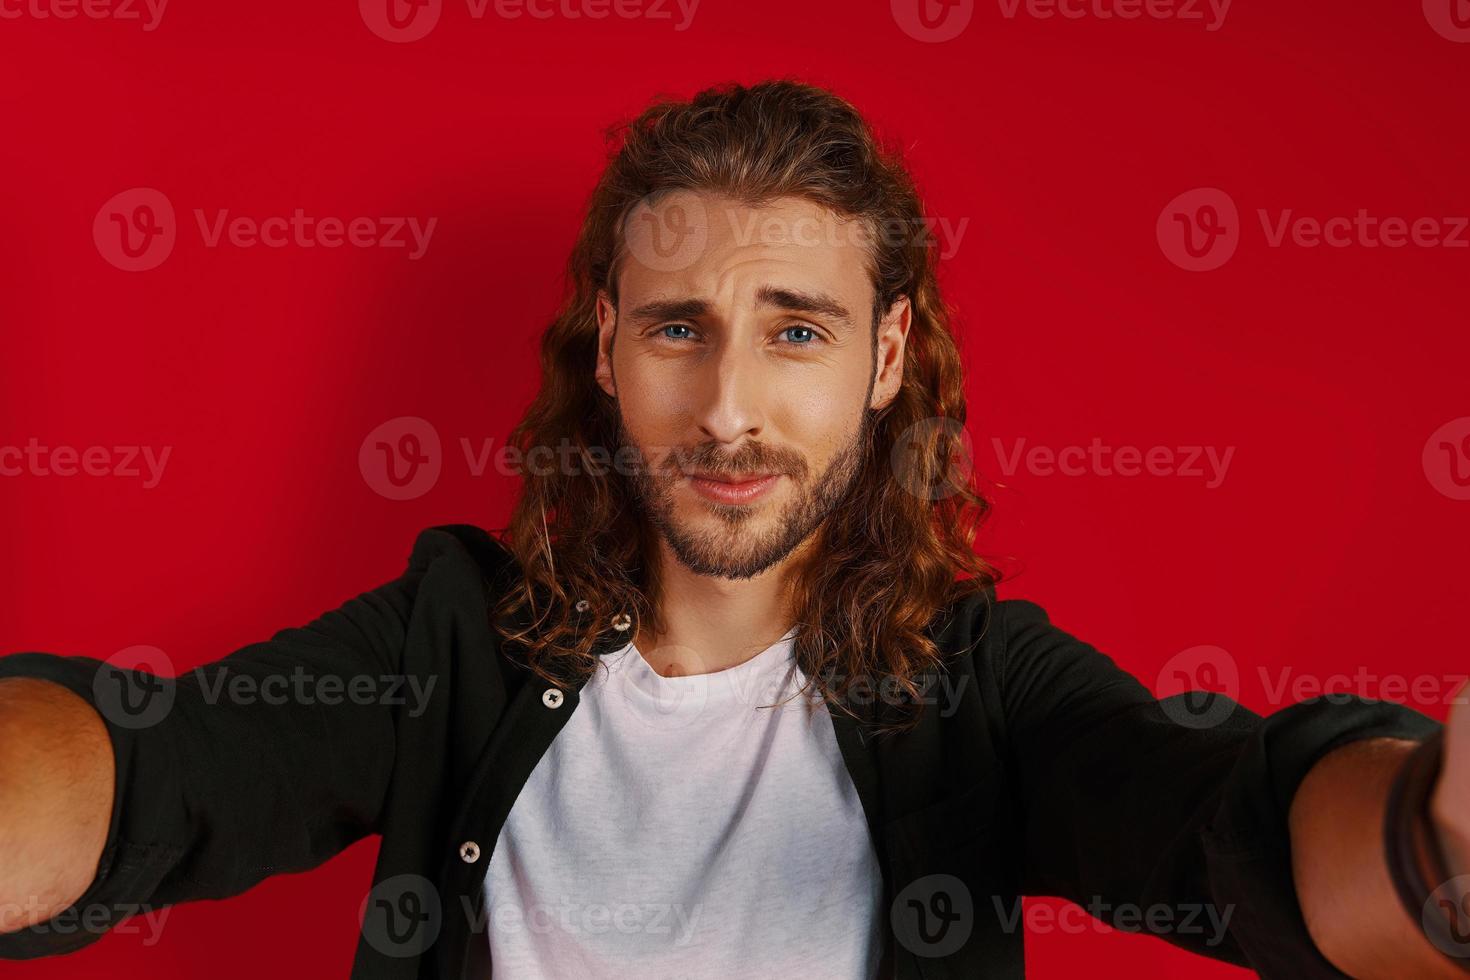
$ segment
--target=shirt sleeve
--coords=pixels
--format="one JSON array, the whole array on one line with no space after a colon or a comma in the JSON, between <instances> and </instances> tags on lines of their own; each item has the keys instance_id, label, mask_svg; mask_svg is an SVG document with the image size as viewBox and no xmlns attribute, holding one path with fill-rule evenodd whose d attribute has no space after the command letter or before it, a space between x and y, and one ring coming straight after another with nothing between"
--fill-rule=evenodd
<instances>
[{"instance_id":1,"label":"shirt sleeve","mask_svg":"<svg viewBox=\"0 0 1470 980\"><path fill-rule=\"evenodd\" d=\"M1020 599L996 603L1003 648L996 664L1013 766L1019 775L1024 845L1022 893L1067 897L1120 929L1150 932L1193 952L1247 966L1266 978L1338 978L1344 976L1320 954L1307 931L1293 882L1287 814L1295 789L1315 762L1332 749L1356 739L1384 736L1423 740L1440 724L1404 705L1338 694L1292 704L1262 717L1222 695L1181 694L1159 700L1112 659L1054 625L1040 606ZM1223 922L1223 929L1181 927L1193 913L1197 922Z\"/></svg>"},{"instance_id":2,"label":"shirt sleeve","mask_svg":"<svg viewBox=\"0 0 1470 980\"><path fill-rule=\"evenodd\" d=\"M0 937L0 958L23 959L72 951L88 945L127 916L183 901L234 896L271 875L310 869L377 829L395 759L395 707L385 698L366 697L368 687L399 671L405 631L427 559L419 546L399 578L350 600L304 626L287 629L174 679L131 671L88 657L26 652L0 658L0 677L50 680L71 690L99 711L110 737L115 764L114 806L104 849L91 885L74 905L46 922Z\"/></svg>"}]
</instances>

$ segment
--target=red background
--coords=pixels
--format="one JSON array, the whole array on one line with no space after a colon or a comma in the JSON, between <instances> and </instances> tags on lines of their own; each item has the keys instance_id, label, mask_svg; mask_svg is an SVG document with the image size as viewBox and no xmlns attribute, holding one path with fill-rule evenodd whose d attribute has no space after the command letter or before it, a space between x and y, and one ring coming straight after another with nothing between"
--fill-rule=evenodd
<instances>
[{"instance_id":1,"label":"red background","mask_svg":"<svg viewBox=\"0 0 1470 980\"><path fill-rule=\"evenodd\" d=\"M1014 573L1004 593L1030 598L1151 684L1168 658L1197 644L1219 645L1239 664L1240 700L1262 712L1276 707L1257 671L1315 677L1358 669L1449 682L1470 666L1462 641L1470 504L1437 491L1420 460L1431 432L1470 413L1465 298L1470 249L1268 246L1255 212L1416 218L1470 215L1465 102L1470 48L1439 35L1416 3L1236 2L1219 31L1182 19L1010 18L991 0L956 40L927 44L901 31L886 4L705 0L684 32L665 19L471 18L459 0L424 40L391 44L370 32L353 4L172 2L153 32L134 21L24 17L0 22L0 269L0 445L172 447L163 481L24 473L0 478L0 649L94 654L150 643L184 670L305 620L399 573L417 529L443 522L503 523L512 479L469 473L458 440L501 442L536 385L534 346L558 299L561 269L604 152L600 131L660 92L686 95L713 82L787 75L833 87L904 144L932 215L969 224L942 277L962 321L978 467L1001 487L984 548ZM314 873L274 879L237 900L174 908L158 946L115 934L73 958L2 966L14 977L346 975L376 845L365 841ZM402 249L205 246L193 209L212 214L437 217L427 254L410 262ZM992 442L1236 449L1226 480L1213 490L1194 478L1003 474ZM1028 937L1032 976L1241 976L1149 938L1091 932ZM1241 209L1240 249L1218 271L1184 272L1161 252L1154 226L1166 203L1196 186L1223 189ZM157 269L127 273L108 263L93 243L92 222L108 199L135 186L161 190L178 213L178 245ZM404 502L375 494L358 468L366 433L398 415L429 419L444 441L444 473L431 491ZM1414 705L1443 719L1443 702Z\"/></svg>"}]
</instances>

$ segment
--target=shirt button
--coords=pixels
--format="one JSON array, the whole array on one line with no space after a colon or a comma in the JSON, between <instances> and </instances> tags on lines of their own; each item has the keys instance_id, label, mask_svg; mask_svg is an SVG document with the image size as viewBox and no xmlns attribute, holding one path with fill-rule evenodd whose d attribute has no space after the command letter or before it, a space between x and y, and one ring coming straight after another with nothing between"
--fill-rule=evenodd
<instances>
[{"instance_id":1,"label":"shirt button","mask_svg":"<svg viewBox=\"0 0 1470 980\"><path fill-rule=\"evenodd\" d=\"M553 688L548 688L542 695L543 704L550 708L554 709L560 707L564 700L564 695L559 689Z\"/></svg>"},{"instance_id":2,"label":"shirt button","mask_svg":"<svg viewBox=\"0 0 1470 980\"><path fill-rule=\"evenodd\" d=\"M466 841L459 846L459 855L462 861L468 864L473 864L477 862L480 856L480 847L475 841Z\"/></svg>"}]
</instances>

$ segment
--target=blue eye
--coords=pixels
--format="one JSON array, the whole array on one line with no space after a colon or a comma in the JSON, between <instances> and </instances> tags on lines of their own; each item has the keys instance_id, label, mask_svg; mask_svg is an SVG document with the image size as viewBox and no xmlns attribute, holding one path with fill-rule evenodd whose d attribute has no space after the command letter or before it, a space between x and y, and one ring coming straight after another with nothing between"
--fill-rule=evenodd
<instances>
[{"instance_id":1,"label":"blue eye","mask_svg":"<svg viewBox=\"0 0 1470 980\"><path fill-rule=\"evenodd\" d=\"M817 339L815 332L811 327L796 325L784 329L782 333L789 334L794 331L799 332L803 332L805 336L798 338L788 336L788 339L799 345L806 345L812 340Z\"/></svg>"},{"instance_id":2,"label":"blue eye","mask_svg":"<svg viewBox=\"0 0 1470 980\"><path fill-rule=\"evenodd\" d=\"M687 333L681 335L675 336L668 334L667 331L676 330L689 331L690 327L686 324L671 324L660 328L663 335L672 339L687 339L690 335Z\"/></svg>"}]
</instances>

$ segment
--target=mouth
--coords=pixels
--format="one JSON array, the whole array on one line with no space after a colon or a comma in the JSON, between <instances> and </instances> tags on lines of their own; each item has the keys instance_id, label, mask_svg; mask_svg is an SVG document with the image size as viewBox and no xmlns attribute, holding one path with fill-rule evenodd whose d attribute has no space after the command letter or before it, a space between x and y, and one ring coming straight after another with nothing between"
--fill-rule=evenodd
<instances>
[{"instance_id":1,"label":"mouth","mask_svg":"<svg viewBox=\"0 0 1470 980\"><path fill-rule=\"evenodd\" d=\"M686 476L692 489L711 501L728 504L743 504L752 502L768 494L780 478L780 473L716 474L689 472Z\"/></svg>"}]
</instances>

